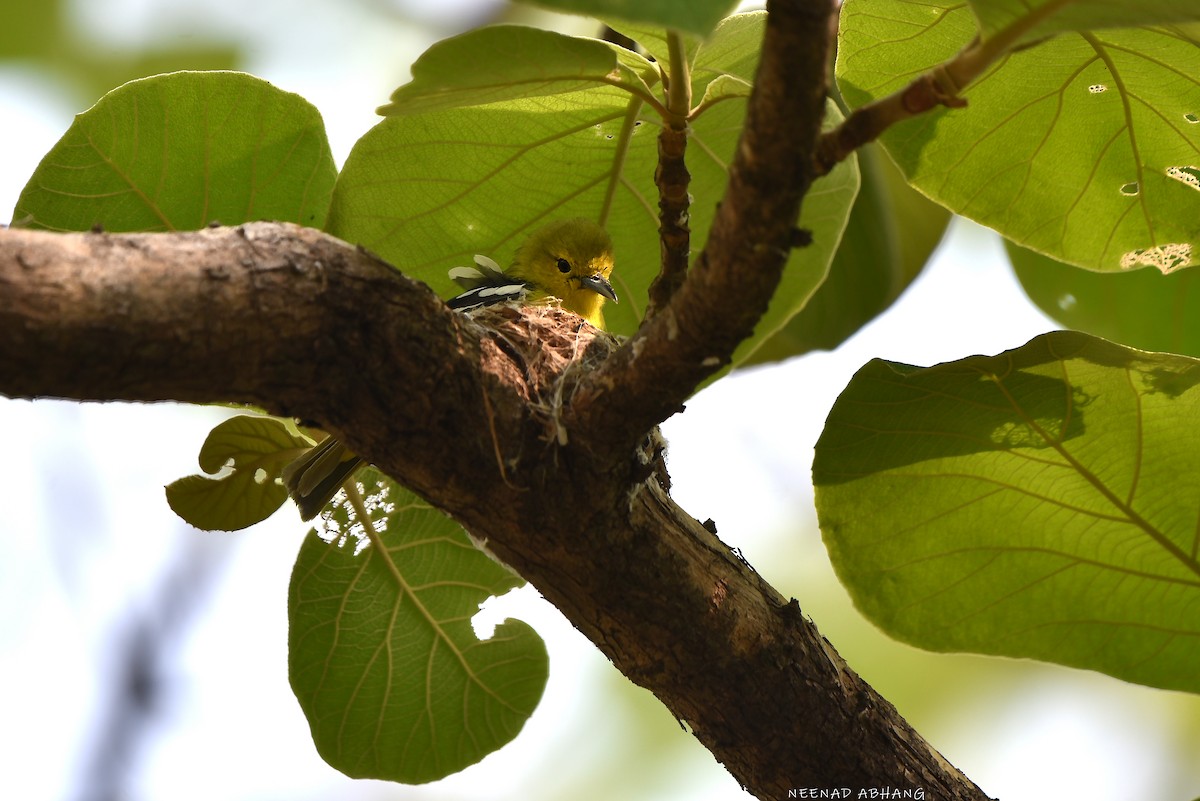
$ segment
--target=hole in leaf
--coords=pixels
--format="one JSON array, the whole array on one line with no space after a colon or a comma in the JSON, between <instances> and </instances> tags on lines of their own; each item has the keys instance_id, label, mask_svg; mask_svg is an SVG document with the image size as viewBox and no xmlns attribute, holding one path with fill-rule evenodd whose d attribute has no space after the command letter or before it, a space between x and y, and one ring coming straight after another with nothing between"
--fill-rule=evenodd
<instances>
[{"instance_id":1,"label":"hole in leaf","mask_svg":"<svg viewBox=\"0 0 1200 801\"><path fill-rule=\"evenodd\" d=\"M1139 186L1138 182L1132 182L1124 184L1120 188L1120 193L1125 196L1136 196L1139 192Z\"/></svg>"},{"instance_id":2,"label":"hole in leaf","mask_svg":"<svg viewBox=\"0 0 1200 801\"><path fill-rule=\"evenodd\" d=\"M1191 243L1170 243L1165 245L1135 250L1123 254L1120 261L1120 267L1126 270L1144 266L1152 266L1158 269L1165 275L1170 273L1181 267L1188 266L1191 262Z\"/></svg>"},{"instance_id":3,"label":"hole in leaf","mask_svg":"<svg viewBox=\"0 0 1200 801\"><path fill-rule=\"evenodd\" d=\"M262 468L257 468L254 472L253 479L256 484L261 485L265 484L268 479L268 473Z\"/></svg>"},{"instance_id":4,"label":"hole in leaf","mask_svg":"<svg viewBox=\"0 0 1200 801\"><path fill-rule=\"evenodd\" d=\"M471 619L471 624L477 639L488 640L493 636L497 626L509 619L515 617L527 619L532 607L541 599L529 585L510 590L499 596L491 596L480 604L479 611Z\"/></svg>"},{"instance_id":5,"label":"hole in leaf","mask_svg":"<svg viewBox=\"0 0 1200 801\"><path fill-rule=\"evenodd\" d=\"M1167 176L1184 184L1200 192L1200 169L1194 166L1174 166L1168 168L1165 172Z\"/></svg>"},{"instance_id":6,"label":"hole in leaf","mask_svg":"<svg viewBox=\"0 0 1200 801\"><path fill-rule=\"evenodd\" d=\"M1192 113L1188 113L1184 115L1184 119L1188 122L1194 124L1200 123L1200 116Z\"/></svg>"}]
</instances>

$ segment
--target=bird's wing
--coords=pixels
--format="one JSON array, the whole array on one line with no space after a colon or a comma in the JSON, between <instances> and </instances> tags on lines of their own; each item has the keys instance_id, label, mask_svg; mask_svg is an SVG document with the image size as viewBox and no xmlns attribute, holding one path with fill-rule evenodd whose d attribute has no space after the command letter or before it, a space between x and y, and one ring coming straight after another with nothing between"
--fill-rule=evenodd
<instances>
[{"instance_id":1,"label":"bird's wing","mask_svg":"<svg viewBox=\"0 0 1200 801\"><path fill-rule=\"evenodd\" d=\"M494 285L509 280L495 261L483 255L475 255L474 260L475 266L469 267L455 267L450 269L448 273L449 277L465 289L473 289L480 286L490 284Z\"/></svg>"},{"instance_id":2,"label":"bird's wing","mask_svg":"<svg viewBox=\"0 0 1200 801\"><path fill-rule=\"evenodd\" d=\"M447 305L452 309L465 310L510 301L523 301L529 293L529 285L524 281L505 275L496 262L486 256L476 255L474 259L475 267L454 267L449 272L449 277L467 290L448 300Z\"/></svg>"}]
</instances>

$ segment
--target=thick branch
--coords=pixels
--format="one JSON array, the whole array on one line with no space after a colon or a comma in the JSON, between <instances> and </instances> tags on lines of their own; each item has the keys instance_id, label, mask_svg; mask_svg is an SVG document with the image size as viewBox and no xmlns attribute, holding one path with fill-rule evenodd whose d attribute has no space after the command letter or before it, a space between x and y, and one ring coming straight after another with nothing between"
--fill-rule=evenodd
<instances>
[{"instance_id":1,"label":"thick branch","mask_svg":"<svg viewBox=\"0 0 1200 801\"><path fill-rule=\"evenodd\" d=\"M446 310L430 292L367 255L317 232L269 223L195 233L112 235L0 231L0 390L9 395L123 399L244 400L323 423L378 466L456 517L545 594L632 679L653 691L744 785L763 798L783 798L791 787L922 787L930 798L984 799L846 666L812 624L668 498L648 466L631 453L610 462L597 459L568 436L565 447L548 442L553 421L529 402L560 379L495 343L478 323ZM573 336L579 322L562 312L544 320L519 318L534 343ZM502 477L496 453L507 463Z\"/></svg>"},{"instance_id":2,"label":"thick branch","mask_svg":"<svg viewBox=\"0 0 1200 801\"><path fill-rule=\"evenodd\" d=\"M242 402L318 423L383 463L399 441L412 452L444 452L447 458L436 463L410 459L396 475L418 491L433 485L452 493L469 491L459 481L476 481L477 463L495 464L490 442L464 434L461 410L478 408L485 394L479 364L489 343L463 330L470 322L449 310L426 286L408 279L372 255L318 231L285 224L259 223L175 234L60 234L14 229L0 231L0 390L11 397L57 397L91 400ZM493 398L509 420L518 398ZM387 387L374 380L378 375L390 378Z\"/></svg>"},{"instance_id":3,"label":"thick branch","mask_svg":"<svg viewBox=\"0 0 1200 801\"><path fill-rule=\"evenodd\" d=\"M632 340L583 387L573 410L572 427L581 432L604 432L589 439L596 453L624 451L650 428L675 412L702 381L729 363L736 346L752 333L776 289L792 246L801 201L812 180L812 158L824 112L831 1L778 0L769 3L764 45L745 126L730 172L729 187L717 213L705 248L666 307L642 326Z\"/></svg>"},{"instance_id":4,"label":"thick branch","mask_svg":"<svg viewBox=\"0 0 1200 801\"><path fill-rule=\"evenodd\" d=\"M984 799L850 669L810 622L668 498L653 467L653 441L638 455L637 445L748 337L777 286L811 170L822 111L829 2L779 1L770 5L766 41L748 123L705 251L664 309L595 373L552 376L471 319L448 311L433 294L364 253L317 232L269 223L183 234L114 236L0 230L0 391L8 395L140 400L245 401L321 423L370 461L454 516L547 596L631 678L654 692L741 782L761 798L784 798L793 787L922 788L928 798ZM527 311L520 320L536 343L573 336L579 325L566 314L536 319ZM549 386L566 402L547 417L540 388Z\"/></svg>"}]
</instances>

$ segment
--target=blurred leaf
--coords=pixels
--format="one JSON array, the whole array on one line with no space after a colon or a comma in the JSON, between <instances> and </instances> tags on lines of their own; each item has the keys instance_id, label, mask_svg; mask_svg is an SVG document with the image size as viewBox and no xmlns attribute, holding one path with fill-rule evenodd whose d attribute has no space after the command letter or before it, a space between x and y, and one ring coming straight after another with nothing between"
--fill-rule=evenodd
<instances>
[{"instance_id":1,"label":"blurred leaf","mask_svg":"<svg viewBox=\"0 0 1200 801\"><path fill-rule=\"evenodd\" d=\"M511 619L498 626L490 639L479 641L470 622L482 602L524 583L472 545L459 525L372 469L361 474L371 493L364 503L373 530L365 535L359 514L343 502L325 521L324 540L315 530L304 540L293 572L289 594L289 671L292 687L307 718L317 750L328 763L349 776L418 783L436 780L477 762L515 737L539 701L549 672L545 645L530 626Z\"/></svg>"},{"instance_id":2,"label":"blurred leaf","mask_svg":"<svg viewBox=\"0 0 1200 801\"><path fill-rule=\"evenodd\" d=\"M434 44L412 66L412 81L394 91L390 103L377 110L382 115L407 114L520 99L581 90L619 77L616 48L605 42L516 25L502 25L476 29ZM625 50L635 60L642 57Z\"/></svg>"},{"instance_id":3,"label":"blurred leaf","mask_svg":"<svg viewBox=\"0 0 1200 801\"><path fill-rule=\"evenodd\" d=\"M278 480L282 467L312 445L289 421L263 416L240 415L222 422L211 431L201 448L199 459L201 470L210 475L230 471L216 478L195 475L179 479L166 487L167 501L174 512L191 525L204 530L239 530L264 520L276 511L287 499L287 491Z\"/></svg>"},{"instance_id":4,"label":"blurred leaf","mask_svg":"<svg viewBox=\"0 0 1200 801\"><path fill-rule=\"evenodd\" d=\"M938 109L891 127L880 140L914 186L939 203L995 229L1016 243L1066 262L1096 270L1115 271L1145 264L1169 271L1198 261L1200 238L1200 191L1170 170L1200 163L1200 126L1192 123L1200 107L1200 53L1196 26L1148 29L1116 29L1063 35L1007 56L961 94L971 104L965 109ZM944 0L848 0L843 9L837 68L838 85L848 103L855 107L903 88L913 77L952 57L978 33L969 7Z\"/></svg>"},{"instance_id":5,"label":"blurred leaf","mask_svg":"<svg viewBox=\"0 0 1200 801\"><path fill-rule=\"evenodd\" d=\"M1127 680L1169 689L1200 691L1200 564L1197 560L1198 503L1188 488L1200 485L1200 434L1192 423L1200 413L1200 362L1186 357L1136 351L1076 332L1052 332L996 357L977 356L924 369L876 360L862 368L836 402L818 444L813 468L820 525L836 571L863 613L892 636L927 649L1028 657L1100 671Z\"/></svg>"},{"instance_id":6,"label":"blurred leaf","mask_svg":"<svg viewBox=\"0 0 1200 801\"><path fill-rule=\"evenodd\" d=\"M1200 6L1193 0L1158 0L1148 3L1143 0L1029 0L969 0L972 9L979 20L981 30L986 37L1011 26L1030 29L1023 39L1035 39L1069 31L1082 31L1119 27L1139 27L1169 23L1200 20Z\"/></svg>"},{"instance_id":7,"label":"blurred leaf","mask_svg":"<svg viewBox=\"0 0 1200 801\"><path fill-rule=\"evenodd\" d=\"M64 0L41 0L34 3L21 3L15 8L11 3L3 11L4 24L0 26L0 60L39 58L52 49L63 34Z\"/></svg>"},{"instance_id":8,"label":"blurred leaf","mask_svg":"<svg viewBox=\"0 0 1200 801\"><path fill-rule=\"evenodd\" d=\"M243 51L235 42L215 41L209 44L186 39L174 47L160 47L155 44L126 51L105 48L77 41L74 37L69 37L51 54L43 54L53 64L52 69L65 71L76 89L76 95L86 100L103 95L113 88L143 78L181 71L229 71L238 69L243 61Z\"/></svg>"},{"instance_id":9,"label":"blurred leaf","mask_svg":"<svg viewBox=\"0 0 1200 801\"><path fill-rule=\"evenodd\" d=\"M945 232L951 214L909 187L890 160L872 144L857 151L863 183L827 277L805 307L755 353L748 364L778 361L814 350L832 350L888 308L920 273Z\"/></svg>"},{"instance_id":10,"label":"blurred leaf","mask_svg":"<svg viewBox=\"0 0 1200 801\"><path fill-rule=\"evenodd\" d=\"M123 47L98 39L92 31L81 28L63 0L39 0L35 2L8 1L0 15L0 60L19 60L32 62L35 68L65 82L77 97L93 98L123 83L150 75L181 70L224 70L236 68L241 60L241 46L215 32L205 32L172 41L149 42Z\"/></svg>"},{"instance_id":11,"label":"blurred leaf","mask_svg":"<svg viewBox=\"0 0 1200 801\"><path fill-rule=\"evenodd\" d=\"M617 333L630 334L641 320L647 288L659 269L657 190L653 179L660 119L622 88L604 85L578 91L410 115L384 120L357 143L338 179L328 229L342 238L360 243L447 296L456 289L445 273L451 267L469 263L476 252L505 264L530 229L549 219L578 216L604 220L614 240L617 264L614 280L621 303L605 308L606 323ZM755 337L766 337L799 308L823 278L857 188L857 170L851 162L818 183L806 201L801 224L814 229L819 245L795 252L785 274L784 283ZM694 244L703 242L728 179L727 170L744 119L745 99L735 98L713 105L693 123L688 162L694 203L690 221ZM692 73L703 88L722 74L750 81L755 68L764 15L750 14L731 17L696 52ZM743 343L738 359L744 358L761 340ZM612 206L604 205L611 186Z\"/></svg>"},{"instance_id":12,"label":"blurred leaf","mask_svg":"<svg viewBox=\"0 0 1200 801\"><path fill-rule=\"evenodd\" d=\"M673 0L519 0L527 3L568 13L601 18L611 17L617 19L674 29L702 37L709 35L721 20L731 13L737 5L736 0L690 0L684 3Z\"/></svg>"},{"instance_id":13,"label":"blurred leaf","mask_svg":"<svg viewBox=\"0 0 1200 801\"><path fill-rule=\"evenodd\" d=\"M217 220L226 225L261 219L288 221L317 227L323 225L336 172L319 113L305 100L246 74L183 72L134 81L109 93L88 111L80 115L37 168L18 200L13 224L56 230L87 230L98 225L109 231L151 231L197 229Z\"/></svg>"},{"instance_id":14,"label":"blurred leaf","mask_svg":"<svg viewBox=\"0 0 1200 801\"><path fill-rule=\"evenodd\" d=\"M1006 242L1006 247L1015 272L1025 291L1041 310L1067 328L1081 330L1127 345L1151 351L1164 351L1200 357L1200 272L1190 269L1164 276L1156 270L1143 269L1122 273L1100 273L1079 269Z\"/></svg>"}]
</instances>

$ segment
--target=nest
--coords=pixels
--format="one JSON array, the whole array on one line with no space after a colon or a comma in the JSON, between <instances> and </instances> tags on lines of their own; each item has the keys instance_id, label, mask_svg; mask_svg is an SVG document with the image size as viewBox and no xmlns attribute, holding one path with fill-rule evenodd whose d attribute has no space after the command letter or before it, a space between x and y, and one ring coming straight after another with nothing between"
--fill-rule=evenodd
<instances>
[{"instance_id":1,"label":"nest","mask_svg":"<svg viewBox=\"0 0 1200 801\"><path fill-rule=\"evenodd\" d=\"M480 338L484 345L485 367L522 394L533 419L545 428L540 437L545 442L565 446L568 442L568 432L562 422L563 411L575 401L583 377L600 365L623 343L621 338L596 328L578 316L555 305L498 304L472 310L466 314L482 328ZM657 427L648 432L633 455L640 466L641 482L669 491L670 483L665 464L666 442ZM506 472L504 465L515 466L519 459L502 459L497 445L497 459L503 476Z\"/></svg>"},{"instance_id":2,"label":"nest","mask_svg":"<svg viewBox=\"0 0 1200 801\"><path fill-rule=\"evenodd\" d=\"M499 352L490 352L485 345L485 358L491 371L501 376L522 394L532 412L547 425L546 440L566 445L567 432L560 422L563 408L572 402L581 378L609 357L621 344L616 336L596 328L578 316L555 305L497 304L478 308L466 314L485 330L480 339L493 344Z\"/></svg>"}]
</instances>

